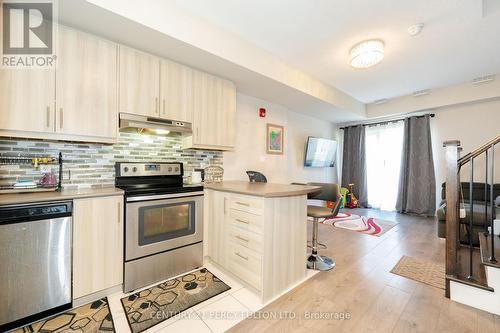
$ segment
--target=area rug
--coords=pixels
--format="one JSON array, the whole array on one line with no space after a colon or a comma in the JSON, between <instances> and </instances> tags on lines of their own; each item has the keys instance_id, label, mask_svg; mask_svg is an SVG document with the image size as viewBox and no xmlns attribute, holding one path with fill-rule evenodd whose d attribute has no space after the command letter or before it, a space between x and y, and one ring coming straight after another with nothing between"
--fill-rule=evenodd
<instances>
[{"instance_id":1,"label":"area rug","mask_svg":"<svg viewBox=\"0 0 500 333\"><path fill-rule=\"evenodd\" d=\"M334 226L340 228L362 233L374 236L381 236L389 230L398 224L397 222L389 221L371 217L366 217L348 213L340 213L335 217L323 220L321 223Z\"/></svg>"},{"instance_id":2,"label":"area rug","mask_svg":"<svg viewBox=\"0 0 500 333\"><path fill-rule=\"evenodd\" d=\"M445 289L445 264L421 261L412 257L407 256L403 256L390 272L416 281L421 282L440 289Z\"/></svg>"},{"instance_id":3,"label":"area rug","mask_svg":"<svg viewBox=\"0 0 500 333\"><path fill-rule=\"evenodd\" d=\"M112 316L109 309L107 297L99 300L79 307L49 318L45 319L24 327L11 331L14 333L49 333L72 332L82 333L93 332L115 332Z\"/></svg>"},{"instance_id":4,"label":"area rug","mask_svg":"<svg viewBox=\"0 0 500 333\"><path fill-rule=\"evenodd\" d=\"M196 305L230 289L231 288L206 269L199 270L167 281L150 288L141 291L121 299L122 304L125 311L130 328L133 333L142 332Z\"/></svg>"}]
</instances>

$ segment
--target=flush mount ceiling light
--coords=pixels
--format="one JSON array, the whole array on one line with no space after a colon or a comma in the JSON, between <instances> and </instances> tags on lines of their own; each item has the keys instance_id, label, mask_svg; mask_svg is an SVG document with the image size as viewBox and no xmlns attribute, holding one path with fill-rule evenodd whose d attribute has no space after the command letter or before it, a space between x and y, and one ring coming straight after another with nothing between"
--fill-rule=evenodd
<instances>
[{"instance_id":1,"label":"flush mount ceiling light","mask_svg":"<svg viewBox=\"0 0 500 333\"><path fill-rule=\"evenodd\" d=\"M382 40L375 39L361 42L352 47L350 51L350 63L352 67L360 69L368 68L375 65L381 61L384 57L384 44Z\"/></svg>"}]
</instances>

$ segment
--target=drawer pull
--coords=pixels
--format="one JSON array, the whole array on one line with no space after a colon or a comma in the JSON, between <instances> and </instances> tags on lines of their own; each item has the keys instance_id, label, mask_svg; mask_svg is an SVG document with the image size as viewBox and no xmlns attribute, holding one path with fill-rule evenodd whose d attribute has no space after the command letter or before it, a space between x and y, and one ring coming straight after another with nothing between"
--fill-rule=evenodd
<instances>
[{"instance_id":1,"label":"drawer pull","mask_svg":"<svg viewBox=\"0 0 500 333\"><path fill-rule=\"evenodd\" d=\"M242 255L238 252L236 252L235 255L243 259L248 261L248 257L246 257Z\"/></svg>"},{"instance_id":2,"label":"drawer pull","mask_svg":"<svg viewBox=\"0 0 500 333\"><path fill-rule=\"evenodd\" d=\"M244 238L238 235L237 235L234 237L240 240L245 242L249 242L249 239Z\"/></svg>"},{"instance_id":3,"label":"drawer pull","mask_svg":"<svg viewBox=\"0 0 500 333\"><path fill-rule=\"evenodd\" d=\"M236 204L248 207L251 205L249 203L241 202L236 202Z\"/></svg>"},{"instance_id":4,"label":"drawer pull","mask_svg":"<svg viewBox=\"0 0 500 333\"><path fill-rule=\"evenodd\" d=\"M248 221L243 220L239 219L235 219L236 221L242 223L246 224L250 224L250 222Z\"/></svg>"}]
</instances>

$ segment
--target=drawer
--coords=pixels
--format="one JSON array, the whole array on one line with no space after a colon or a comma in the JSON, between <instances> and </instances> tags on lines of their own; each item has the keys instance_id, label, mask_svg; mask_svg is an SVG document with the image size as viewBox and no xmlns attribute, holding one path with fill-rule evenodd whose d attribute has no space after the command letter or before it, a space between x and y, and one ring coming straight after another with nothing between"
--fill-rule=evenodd
<instances>
[{"instance_id":1,"label":"drawer","mask_svg":"<svg viewBox=\"0 0 500 333\"><path fill-rule=\"evenodd\" d=\"M230 224L228 235L229 240L233 242L256 252L262 254L262 250L263 244L262 235L251 232L235 226Z\"/></svg>"},{"instance_id":2,"label":"drawer","mask_svg":"<svg viewBox=\"0 0 500 333\"><path fill-rule=\"evenodd\" d=\"M227 243L228 247L227 260L228 269L235 275L256 289L261 290L262 286L262 259L260 255L236 243L230 241Z\"/></svg>"},{"instance_id":3,"label":"drawer","mask_svg":"<svg viewBox=\"0 0 500 333\"><path fill-rule=\"evenodd\" d=\"M232 209L231 209L229 213L229 225L235 226L245 230L251 231L262 235L263 221L263 217L249 213L244 212Z\"/></svg>"},{"instance_id":4,"label":"drawer","mask_svg":"<svg viewBox=\"0 0 500 333\"><path fill-rule=\"evenodd\" d=\"M234 194L229 197L230 203L230 208L233 209L258 215L263 215L263 211L264 203L263 199L249 196L235 195Z\"/></svg>"}]
</instances>

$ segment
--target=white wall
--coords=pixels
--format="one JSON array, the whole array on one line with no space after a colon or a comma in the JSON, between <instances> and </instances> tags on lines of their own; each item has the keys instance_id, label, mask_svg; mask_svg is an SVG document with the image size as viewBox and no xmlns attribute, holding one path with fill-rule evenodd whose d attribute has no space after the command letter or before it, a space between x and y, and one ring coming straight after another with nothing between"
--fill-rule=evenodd
<instances>
[{"instance_id":1,"label":"white wall","mask_svg":"<svg viewBox=\"0 0 500 333\"><path fill-rule=\"evenodd\" d=\"M336 168L304 168L303 164L305 144L308 136L315 136L336 139L338 130L329 122L293 112L282 106L239 93L237 97L237 106L236 145L234 151L224 152L224 180L249 180L245 172L249 170L259 171L266 175L269 182L276 183L306 182L310 181L329 182L337 182ZM266 123L271 123L284 126L285 130L285 143L283 155L274 155L266 154ZM267 113L265 118L260 118L257 111L262 107L266 108Z\"/></svg>"},{"instance_id":2,"label":"white wall","mask_svg":"<svg viewBox=\"0 0 500 333\"><path fill-rule=\"evenodd\" d=\"M436 117L431 119L431 127L433 142L433 149L436 173L437 198L440 202L441 194L441 185L445 180L446 172L443 142L449 140L459 140L463 149L462 156L471 151L498 135L500 135L500 99L470 103L441 108L435 111ZM485 170L484 157L480 157L475 163L475 181L484 181L485 175ZM495 157L496 166L496 170L500 170L500 147L497 146ZM469 181L468 167L463 169L461 175L461 181ZM500 171L497 171L495 177L497 183L500 182Z\"/></svg>"}]
</instances>

